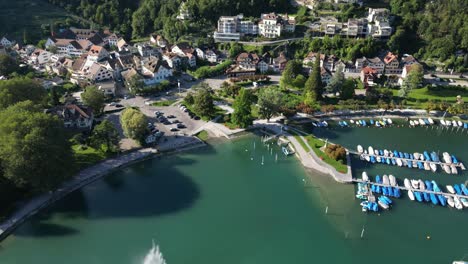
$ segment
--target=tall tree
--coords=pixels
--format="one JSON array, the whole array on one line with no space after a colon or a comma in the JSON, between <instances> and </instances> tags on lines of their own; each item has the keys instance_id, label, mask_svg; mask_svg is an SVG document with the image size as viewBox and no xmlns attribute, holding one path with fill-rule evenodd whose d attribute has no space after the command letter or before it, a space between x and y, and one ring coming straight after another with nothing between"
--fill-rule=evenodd
<instances>
[{"instance_id":1,"label":"tall tree","mask_svg":"<svg viewBox=\"0 0 468 264\"><path fill-rule=\"evenodd\" d=\"M310 106L311 105L315 102L319 101L322 99L323 89L323 84L321 79L320 60L316 59L311 73L308 79L305 84L305 91L304 89L305 95L305 103Z\"/></svg>"},{"instance_id":2,"label":"tall tree","mask_svg":"<svg viewBox=\"0 0 468 264\"><path fill-rule=\"evenodd\" d=\"M422 84L424 76L424 72L423 68L421 64L412 64L409 72L407 78L408 85L410 89L417 89Z\"/></svg>"},{"instance_id":3,"label":"tall tree","mask_svg":"<svg viewBox=\"0 0 468 264\"><path fill-rule=\"evenodd\" d=\"M340 66L336 69L336 71L332 77L329 84L327 85L326 90L331 93L335 93L341 91L342 89L342 87L345 81L345 77L343 72L343 68L344 67Z\"/></svg>"},{"instance_id":4,"label":"tall tree","mask_svg":"<svg viewBox=\"0 0 468 264\"><path fill-rule=\"evenodd\" d=\"M279 113L280 110L283 104L283 96L278 87L271 87L263 88L260 92L258 96L258 101L257 103L259 107L259 113L262 118L266 118L268 122L270 118Z\"/></svg>"},{"instance_id":5,"label":"tall tree","mask_svg":"<svg viewBox=\"0 0 468 264\"><path fill-rule=\"evenodd\" d=\"M288 61L283 72L280 80L280 84L281 88L286 89L292 86L296 86L296 77L301 73L302 69L302 64L295 60L292 60Z\"/></svg>"},{"instance_id":6,"label":"tall tree","mask_svg":"<svg viewBox=\"0 0 468 264\"><path fill-rule=\"evenodd\" d=\"M243 128L250 126L248 125L252 125L253 119L251 112L252 97L249 91L243 88L241 88L238 95L235 100L233 104L234 112L232 115L232 119L233 123Z\"/></svg>"},{"instance_id":7,"label":"tall tree","mask_svg":"<svg viewBox=\"0 0 468 264\"><path fill-rule=\"evenodd\" d=\"M63 122L56 117L44 113L41 108L35 105L30 101L24 101L11 106L0 112L0 161L4 177L8 178L18 186L29 186L38 191L48 191L55 187L64 180L70 176L73 158L70 144L67 140L63 126Z\"/></svg>"},{"instance_id":8,"label":"tall tree","mask_svg":"<svg viewBox=\"0 0 468 264\"><path fill-rule=\"evenodd\" d=\"M84 104L93 108L94 112L97 114L101 114L104 108L105 96L103 92L99 90L96 86L90 86L86 87L84 92L80 95L82 99Z\"/></svg>"},{"instance_id":9,"label":"tall tree","mask_svg":"<svg viewBox=\"0 0 468 264\"><path fill-rule=\"evenodd\" d=\"M137 140L141 143L144 142L145 137L148 132L147 124L148 126L147 117L138 110L133 108L126 108L122 113L120 120L124 133L128 137Z\"/></svg>"},{"instance_id":10,"label":"tall tree","mask_svg":"<svg viewBox=\"0 0 468 264\"><path fill-rule=\"evenodd\" d=\"M14 72L18 70L18 65L16 61L11 57L5 54L0 54L0 76L4 75L7 76Z\"/></svg>"},{"instance_id":11,"label":"tall tree","mask_svg":"<svg viewBox=\"0 0 468 264\"><path fill-rule=\"evenodd\" d=\"M353 97L355 93L355 89L356 85L354 80L350 78L345 80L341 90L340 93L340 98L345 100L353 98Z\"/></svg>"},{"instance_id":12,"label":"tall tree","mask_svg":"<svg viewBox=\"0 0 468 264\"><path fill-rule=\"evenodd\" d=\"M213 96L208 86L203 86L198 88L195 95L194 96L194 111L201 116L209 118L213 117L215 111L213 99Z\"/></svg>"},{"instance_id":13,"label":"tall tree","mask_svg":"<svg viewBox=\"0 0 468 264\"><path fill-rule=\"evenodd\" d=\"M110 153L119 151L119 142L120 138L117 130L113 124L109 120L105 120L101 122L101 123L94 127L90 140L92 146L97 149L101 149L102 151Z\"/></svg>"},{"instance_id":14,"label":"tall tree","mask_svg":"<svg viewBox=\"0 0 468 264\"><path fill-rule=\"evenodd\" d=\"M47 94L44 88L36 81L26 78L13 78L13 79L2 81L0 83L0 109L5 108L18 102L25 101L29 100L36 104L40 103L44 103Z\"/></svg>"}]
</instances>

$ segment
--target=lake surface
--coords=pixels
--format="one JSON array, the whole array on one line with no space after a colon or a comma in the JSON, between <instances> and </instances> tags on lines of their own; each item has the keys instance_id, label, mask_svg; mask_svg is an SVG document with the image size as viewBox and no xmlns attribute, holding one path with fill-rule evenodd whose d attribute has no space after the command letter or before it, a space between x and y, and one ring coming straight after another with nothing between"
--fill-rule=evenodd
<instances>
[{"instance_id":1,"label":"lake surface","mask_svg":"<svg viewBox=\"0 0 468 264\"><path fill-rule=\"evenodd\" d=\"M415 203L404 197L396 201L393 210L379 214L362 214L358 200L354 199L354 185L337 184L327 176L305 171L295 157L284 157L276 146L267 147L255 136L247 136L233 141L214 143L207 147L187 153L148 160L116 172L76 192L26 223L0 245L0 264L45 263L49 264L68 263L105 263L140 264L150 249L153 238L159 246L168 264L191 263L273 264L296 263L449 263L468 254L468 243L464 237L468 232L468 212ZM315 131L335 142L350 146L371 144L375 147L396 148L406 151L437 150L453 152L461 161L468 161L466 134L452 134L444 136L418 129L385 129L358 128ZM364 169L371 175L388 171L400 178L412 176L434 179L440 183L466 181L466 174L457 176L427 173L414 169L397 168L383 165L369 165L353 158L354 172L359 176ZM364 226L364 238L360 237Z\"/></svg>"}]
</instances>

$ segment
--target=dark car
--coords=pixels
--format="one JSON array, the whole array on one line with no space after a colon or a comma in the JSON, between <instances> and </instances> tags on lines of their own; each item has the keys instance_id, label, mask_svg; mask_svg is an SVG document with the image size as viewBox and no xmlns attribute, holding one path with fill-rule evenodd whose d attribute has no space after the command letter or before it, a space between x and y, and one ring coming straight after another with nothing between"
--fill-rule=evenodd
<instances>
[{"instance_id":1,"label":"dark car","mask_svg":"<svg viewBox=\"0 0 468 264\"><path fill-rule=\"evenodd\" d=\"M163 116L159 116L157 119L158 121L162 123L168 120Z\"/></svg>"},{"instance_id":2,"label":"dark car","mask_svg":"<svg viewBox=\"0 0 468 264\"><path fill-rule=\"evenodd\" d=\"M168 120L167 120L163 122L164 125L168 125L172 124L172 122Z\"/></svg>"},{"instance_id":3,"label":"dark car","mask_svg":"<svg viewBox=\"0 0 468 264\"><path fill-rule=\"evenodd\" d=\"M119 108L123 108L124 106L121 104L116 104L115 107Z\"/></svg>"},{"instance_id":4,"label":"dark car","mask_svg":"<svg viewBox=\"0 0 468 264\"><path fill-rule=\"evenodd\" d=\"M164 115L164 113L160 111L155 111L154 113L156 117L158 117Z\"/></svg>"},{"instance_id":5,"label":"dark car","mask_svg":"<svg viewBox=\"0 0 468 264\"><path fill-rule=\"evenodd\" d=\"M176 116L172 115L168 115L167 118L172 119L172 118L176 118Z\"/></svg>"},{"instance_id":6,"label":"dark car","mask_svg":"<svg viewBox=\"0 0 468 264\"><path fill-rule=\"evenodd\" d=\"M177 128L171 128L170 131L173 132L179 131L179 129Z\"/></svg>"},{"instance_id":7,"label":"dark car","mask_svg":"<svg viewBox=\"0 0 468 264\"><path fill-rule=\"evenodd\" d=\"M194 116L195 121L196 120L200 120L200 117L198 116Z\"/></svg>"},{"instance_id":8,"label":"dark car","mask_svg":"<svg viewBox=\"0 0 468 264\"><path fill-rule=\"evenodd\" d=\"M182 129L187 127L183 124L181 123L178 123L177 126L177 128Z\"/></svg>"},{"instance_id":9,"label":"dark car","mask_svg":"<svg viewBox=\"0 0 468 264\"><path fill-rule=\"evenodd\" d=\"M180 123L180 121L176 119L177 120L173 120L172 123L175 124Z\"/></svg>"}]
</instances>

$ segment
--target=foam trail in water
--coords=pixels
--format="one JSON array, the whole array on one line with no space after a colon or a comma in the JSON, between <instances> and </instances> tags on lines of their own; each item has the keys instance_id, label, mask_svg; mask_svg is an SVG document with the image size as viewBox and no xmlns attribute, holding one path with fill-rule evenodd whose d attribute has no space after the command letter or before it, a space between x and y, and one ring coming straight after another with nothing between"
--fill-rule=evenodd
<instances>
[{"instance_id":1,"label":"foam trail in water","mask_svg":"<svg viewBox=\"0 0 468 264\"><path fill-rule=\"evenodd\" d=\"M167 264L163 257L163 256L159 249L159 246L156 246L153 239L153 246L145 257L143 263L144 264Z\"/></svg>"}]
</instances>

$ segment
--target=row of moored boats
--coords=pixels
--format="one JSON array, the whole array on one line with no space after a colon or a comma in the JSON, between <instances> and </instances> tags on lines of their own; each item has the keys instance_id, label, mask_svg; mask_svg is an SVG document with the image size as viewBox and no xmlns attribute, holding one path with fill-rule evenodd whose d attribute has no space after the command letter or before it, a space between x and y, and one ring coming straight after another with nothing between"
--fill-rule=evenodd
<instances>
[{"instance_id":1,"label":"row of moored boats","mask_svg":"<svg viewBox=\"0 0 468 264\"><path fill-rule=\"evenodd\" d=\"M438 163L447 174L458 174L457 166L463 170L467 170L463 163L459 162L457 158L445 151L442 156L442 160L440 160L439 155L434 151L430 153L427 150L422 153L414 152L416 153L410 153L393 150L381 150L375 149L370 145L366 151L361 145L357 145L357 150L363 160L373 163L381 163L391 165L396 165L400 167L406 166L410 168L417 168L424 170L436 172Z\"/></svg>"},{"instance_id":2,"label":"row of moored boats","mask_svg":"<svg viewBox=\"0 0 468 264\"><path fill-rule=\"evenodd\" d=\"M433 119L429 118L424 118L426 119L420 118L419 119L409 120L409 124L414 127L417 126L425 126L434 125L435 123L435 121ZM449 127L451 126L454 127L460 127L466 129L468 129L468 123L460 121L452 120L447 120L441 119L440 122L441 125Z\"/></svg>"}]
</instances>

